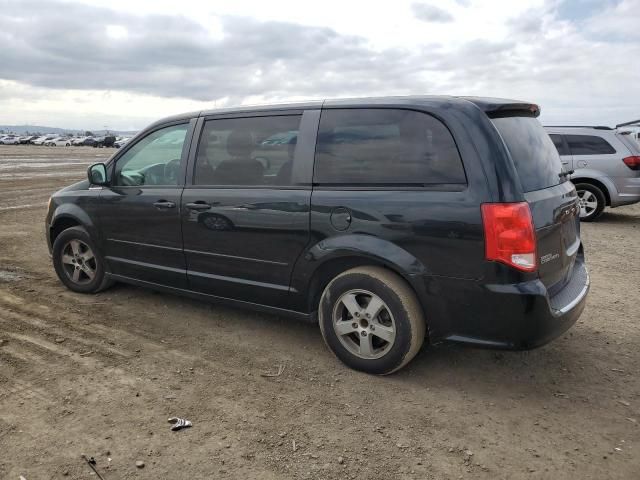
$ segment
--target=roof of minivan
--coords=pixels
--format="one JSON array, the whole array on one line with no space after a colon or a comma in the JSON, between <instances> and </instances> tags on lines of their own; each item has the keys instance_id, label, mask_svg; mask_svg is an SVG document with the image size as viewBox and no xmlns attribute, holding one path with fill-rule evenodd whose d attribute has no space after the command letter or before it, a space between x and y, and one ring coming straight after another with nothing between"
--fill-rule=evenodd
<instances>
[{"instance_id":1,"label":"roof of minivan","mask_svg":"<svg viewBox=\"0 0 640 480\"><path fill-rule=\"evenodd\" d=\"M433 108L438 106L449 107L453 104L458 104L468 106L470 102L488 114L498 114L519 111L526 111L535 116L539 115L539 107L535 104L516 100L487 97L432 95L414 95L410 96L395 96L330 99L291 103L240 106L234 107L220 108L180 114L164 118L156 122L152 126L157 124L201 116L238 113L304 109L318 109L324 107L371 107L387 105L428 105Z\"/></svg>"}]
</instances>

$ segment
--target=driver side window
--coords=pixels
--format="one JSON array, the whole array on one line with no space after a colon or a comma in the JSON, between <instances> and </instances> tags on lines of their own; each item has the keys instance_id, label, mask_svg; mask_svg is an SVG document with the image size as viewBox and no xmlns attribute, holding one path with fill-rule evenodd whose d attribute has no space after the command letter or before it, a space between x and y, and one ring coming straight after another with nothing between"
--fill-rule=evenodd
<instances>
[{"instance_id":1,"label":"driver side window","mask_svg":"<svg viewBox=\"0 0 640 480\"><path fill-rule=\"evenodd\" d=\"M183 146L188 128L188 124L181 124L159 129L149 134L134 145L121 157L117 161L115 168L114 184L120 186L171 186L178 185L181 173L181 162Z\"/></svg>"}]
</instances>

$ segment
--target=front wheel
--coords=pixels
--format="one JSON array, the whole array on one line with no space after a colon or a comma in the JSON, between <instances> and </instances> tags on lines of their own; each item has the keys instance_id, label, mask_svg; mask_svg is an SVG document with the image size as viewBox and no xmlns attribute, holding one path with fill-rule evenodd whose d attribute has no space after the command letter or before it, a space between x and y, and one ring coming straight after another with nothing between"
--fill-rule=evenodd
<instances>
[{"instance_id":1,"label":"front wheel","mask_svg":"<svg viewBox=\"0 0 640 480\"><path fill-rule=\"evenodd\" d=\"M580 211L580 220L586 222L594 221L602 214L606 205L606 201L604 193L597 187L591 184L584 183L580 183L575 185L579 201Z\"/></svg>"},{"instance_id":2,"label":"front wheel","mask_svg":"<svg viewBox=\"0 0 640 480\"><path fill-rule=\"evenodd\" d=\"M108 287L111 283L105 274L104 261L86 230L82 227L71 227L60 233L54 241L52 252L54 268L61 282L70 290L81 293L96 293Z\"/></svg>"},{"instance_id":3,"label":"front wheel","mask_svg":"<svg viewBox=\"0 0 640 480\"><path fill-rule=\"evenodd\" d=\"M422 309L413 291L405 281L392 272L380 267L367 266L351 269L339 275L331 281L325 289L321 298L319 308L319 321L322 334L327 345L338 358L351 368L369 373L383 375L393 373L407 364L418 352L424 341L426 326Z\"/></svg>"}]
</instances>

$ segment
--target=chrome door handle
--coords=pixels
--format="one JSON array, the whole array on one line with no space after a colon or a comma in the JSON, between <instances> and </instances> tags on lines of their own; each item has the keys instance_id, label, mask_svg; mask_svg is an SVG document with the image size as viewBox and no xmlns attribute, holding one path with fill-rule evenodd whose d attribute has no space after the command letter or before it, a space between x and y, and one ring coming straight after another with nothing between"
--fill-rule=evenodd
<instances>
[{"instance_id":1,"label":"chrome door handle","mask_svg":"<svg viewBox=\"0 0 640 480\"><path fill-rule=\"evenodd\" d=\"M176 204L173 202L168 201L164 200L159 200L161 201L158 201L153 204L156 208L161 209L166 209L175 208Z\"/></svg>"}]
</instances>

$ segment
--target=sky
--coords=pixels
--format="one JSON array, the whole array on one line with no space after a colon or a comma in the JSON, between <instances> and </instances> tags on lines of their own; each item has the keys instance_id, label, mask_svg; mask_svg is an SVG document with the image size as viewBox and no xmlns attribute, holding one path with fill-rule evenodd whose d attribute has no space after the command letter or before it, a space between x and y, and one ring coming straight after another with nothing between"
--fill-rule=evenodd
<instances>
[{"instance_id":1,"label":"sky","mask_svg":"<svg viewBox=\"0 0 640 480\"><path fill-rule=\"evenodd\" d=\"M0 124L32 124L77 129L138 130L154 120L171 114L227 106L329 98L419 94L492 96L529 101L541 105L543 124L615 124L640 118L640 0L324 0L318 3L292 0L199 0L88 0L78 1L0 0Z\"/></svg>"}]
</instances>

